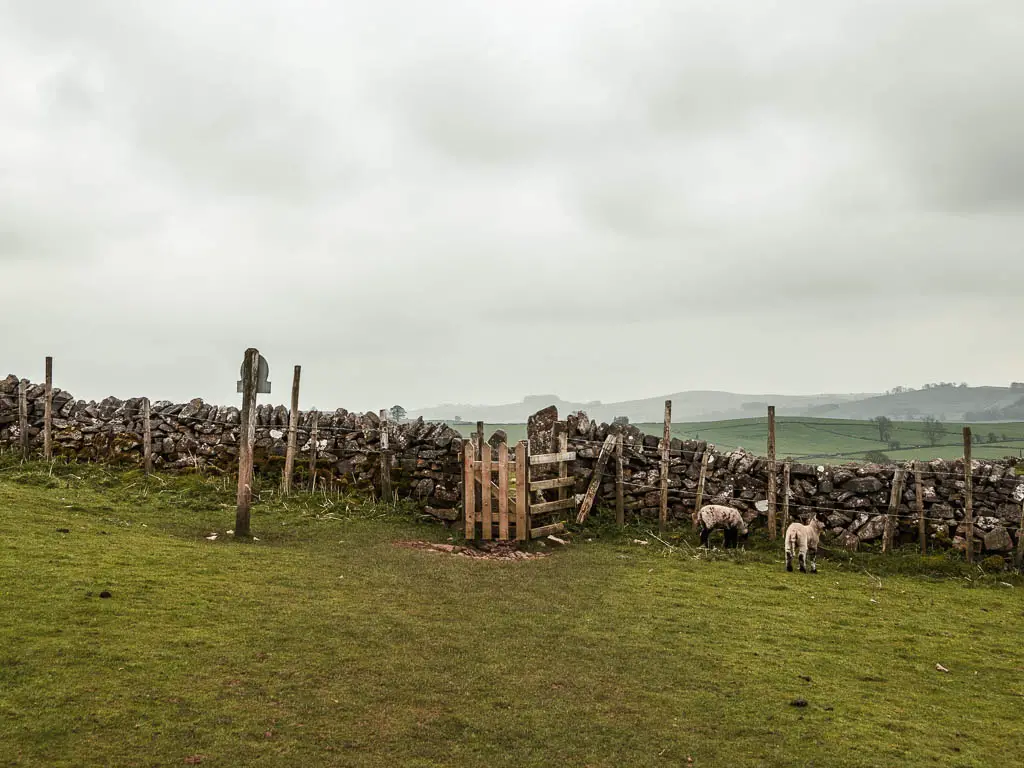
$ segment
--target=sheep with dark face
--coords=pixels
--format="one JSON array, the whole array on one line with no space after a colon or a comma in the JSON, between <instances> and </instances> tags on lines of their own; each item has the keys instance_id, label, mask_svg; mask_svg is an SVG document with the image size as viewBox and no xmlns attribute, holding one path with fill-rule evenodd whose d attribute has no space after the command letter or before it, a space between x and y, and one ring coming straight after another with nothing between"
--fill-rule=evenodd
<instances>
[{"instance_id":1,"label":"sheep with dark face","mask_svg":"<svg viewBox=\"0 0 1024 768\"><path fill-rule=\"evenodd\" d=\"M792 523L787 529L785 536L786 568L789 573L793 571L793 556L798 554L800 571L806 573L807 556L810 552L810 565L811 573L816 573L816 557L820 536L825 527L825 523L817 518L813 518L808 524Z\"/></svg>"},{"instance_id":2,"label":"sheep with dark face","mask_svg":"<svg viewBox=\"0 0 1024 768\"><path fill-rule=\"evenodd\" d=\"M724 548L737 548L740 536L747 537L748 529L739 511L734 508L722 505L712 504L701 507L698 516L701 545L708 549L711 532L716 529L722 529L724 533Z\"/></svg>"}]
</instances>

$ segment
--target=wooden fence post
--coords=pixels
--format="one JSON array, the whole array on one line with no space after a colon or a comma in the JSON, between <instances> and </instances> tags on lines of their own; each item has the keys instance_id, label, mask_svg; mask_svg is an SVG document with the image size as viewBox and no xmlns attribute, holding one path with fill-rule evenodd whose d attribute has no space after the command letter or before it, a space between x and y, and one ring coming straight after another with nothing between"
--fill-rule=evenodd
<instances>
[{"instance_id":1,"label":"wooden fence post","mask_svg":"<svg viewBox=\"0 0 1024 768\"><path fill-rule=\"evenodd\" d=\"M522 541L530 540L529 501L530 496L529 485L529 459L528 442L524 440L519 442L516 447L516 539Z\"/></svg>"},{"instance_id":2,"label":"wooden fence post","mask_svg":"<svg viewBox=\"0 0 1024 768\"><path fill-rule=\"evenodd\" d=\"M476 451L473 439L469 437L463 441L463 464L464 468L463 489L465 535L466 541L475 539L476 506L475 501L475 472L473 466ZM517 499L520 491L517 475Z\"/></svg>"},{"instance_id":3,"label":"wooden fence post","mask_svg":"<svg viewBox=\"0 0 1024 768\"><path fill-rule=\"evenodd\" d=\"M19 437L22 456L22 461L27 461L29 454L28 416L27 393L27 389L28 383L27 379L20 379L18 392L19 402Z\"/></svg>"},{"instance_id":4,"label":"wooden fence post","mask_svg":"<svg viewBox=\"0 0 1024 768\"><path fill-rule=\"evenodd\" d=\"M965 505L966 540L966 557L968 564L973 563L974 547L973 497L973 484L971 450L972 441L971 430L970 426L964 426L963 431L964 459Z\"/></svg>"},{"instance_id":5,"label":"wooden fence post","mask_svg":"<svg viewBox=\"0 0 1024 768\"><path fill-rule=\"evenodd\" d=\"M776 513L776 444L775 421L775 406L768 406L768 440L767 444L768 456L768 486L767 490L768 512L768 518L767 522L769 539L774 540L777 536Z\"/></svg>"},{"instance_id":6,"label":"wooden fence post","mask_svg":"<svg viewBox=\"0 0 1024 768\"><path fill-rule=\"evenodd\" d=\"M898 517L899 507L902 497L904 481L904 470L901 466L895 470L891 491L890 502L884 525L882 545L882 552L885 553L893 549L895 530L898 524Z\"/></svg>"},{"instance_id":7,"label":"wooden fence post","mask_svg":"<svg viewBox=\"0 0 1024 768\"><path fill-rule=\"evenodd\" d=\"M783 466L783 490L782 513L782 519L781 530L784 534L789 525L790 515L790 502L791 466L790 462L786 461Z\"/></svg>"},{"instance_id":8,"label":"wooden fence post","mask_svg":"<svg viewBox=\"0 0 1024 768\"><path fill-rule=\"evenodd\" d=\"M152 438L151 415L151 405L149 397L143 398L143 449L144 471L147 476L151 474L153 465L152 458Z\"/></svg>"},{"instance_id":9,"label":"wooden fence post","mask_svg":"<svg viewBox=\"0 0 1024 768\"><path fill-rule=\"evenodd\" d=\"M388 503L394 502L391 485L391 469L389 443L388 409L380 409L380 449L381 453L380 462L381 486L381 498Z\"/></svg>"},{"instance_id":10,"label":"wooden fence post","mask_svg":"<svg viewBox=\"0 0 1024 768\"><path fill-rule=\"evenodd\" d=\"M250 513L252 494L253 468L253 446L255 435L256 403L257 398L259 353L257 349L251 348L246 350L242 374L243 397L239 433L239 467L235 532L235 538L246 538L250 537Z\"/></svg>"},{"instance_id":11,"label":"wooden fence post","mask_svg":"<svg viewBox=\"0 0 1024 768\"><path fill-rule=\"evenodd\" d=\"M318 434L319 412L314 410L312 420L310 443L310 457L309 472L311 485L310 490L315 493L317 480L316 475L316 468L318 448Z\"/></svg>"},{"instance_id":12,"label":"wooden fence post","mask_svg":"<svg viewBox=\"0 0 1024 768\"><path fill-rule=\"evenodd\" d=\"M659 532L666 532L668 521L668 489L670 458L670 449L671 439L670 435L671 419L671 410L672 404L671 400L665 400L664 425L661 455L661 489L659 513Z\"/></svg>"},{"instance_id":13,"label":"wooden fence post","mask_svg":"<svg viewBox=\"0 0 1024 768\"><path fill-rule=\"evenodd\" d=\"M491 478L492 450L490 444L484 444L481 448L481 475L482 511L481 515L482 529L482 539L489 540L493 537Z\"/></svg>"},{"instance_id":14,"label":"wooden fence post","mask_svg":"<svg viewBox=\"0 0 1024 768\"><path fill-rule=\"evenodd\" d=\"M52 460L52 420L53 416L52 409L53 405L52 370L53 359L50 355L45 358L45 390L44 413L44 458L47 462Z\"/></svg>"},{"instance_id":15,"label":"wooden fence post","mask_svg":"<svg viewBox=\"0 0 1024 768\"><path fill-rule=\"evenodd\" d=\"M508 448L507 443L503 441L497 447L498 475L498 486L499 540L505 541L509 540L508 488Z\"/></svg>"},{"instance_id":16,"label":"wooden fence post","mask_svg":"<svg viewBox=\"0 0 1024 768\"><path fill-rule=\"evenodd\" d=\"M603 469L613 450L616 440L616 435L608 434L602 446L588 488L579 507L577 518L577 523L583 523L587 518L599 490Z\"/></svg>"},{"instance_id":17,"label":"wooden fence post","mask_svg":"<svg viewBox=\"0 0 1024 768\"><path fill-rule=\"evenodd\" d=\"M294 473L295 456L297 448L297 433L298 421L300 416L299 405L301 366L295 364L293 375L285 463L282 481L282 492L285 496L291 493Z\"/></svg>"},{"instance_id":18,"label":"wooden fence post","mask_svg":"<svg viewBox=\"0 0 1024 768\"><path fill-rule=\"evenodd\" d=\"M616 524L621 527L624 526L624 470L623 447L623 435L619 433L616 439Z\"/></svg>"},{"instance_id":19,"label":"wooden fence post","mask_svg":"<svg viewBox=\"0 0 1024 768\"><path fill-rule=\"evenodd\" d=\"M916 507L918 515L918 526L919 540L922 556L927 555L926 527L923 494L921 464L919 461L914 461Z\"/></svg>"},{"instance_id":20,"label":"wooden fence post","mask_svg":"<svg viewBox=\"0 0 1024 768\"><path fill-rule=\"evenodd\" d=\"M696 493L692 521L693 529L696 530L698 523L698 515L702 505L707 471L710 455L710 445L706 445L702 457L700 473Z\"/></svg>"},{"instance_id":21,"label":"wooden fence post","mask_svg":"<svg viewBox=\"0 0 1024 768\"><path fill-rule=\"evenodd\" d=\"M477 421L475 434L476 438L474 443L475 449L475 461L482 461L482 448L484 444L484 421ZM482 482L474 481L474 491L476 508L482 516L483 502L483 486Z\"/></svg>"}]
</instances>

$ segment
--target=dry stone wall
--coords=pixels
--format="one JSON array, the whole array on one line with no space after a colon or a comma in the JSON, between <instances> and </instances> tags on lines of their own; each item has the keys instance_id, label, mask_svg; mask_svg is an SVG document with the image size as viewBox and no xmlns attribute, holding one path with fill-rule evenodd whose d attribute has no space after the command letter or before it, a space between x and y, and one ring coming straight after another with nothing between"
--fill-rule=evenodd
<instances>
[{"instance_id":1,"label":"dry stone wall","mask_svg":"<svg viewBox=\"0 0 1024 768\"><path fill-rule=\"evenodd\" d=\"M456 520L460 513L462 466L460 461L461 441L459 433L448 425L417 421L387 424L393 488L402 496L420 501L427 511L441 519ZM155 468L180 470L210 466L232 472L237 466L240 413L237 407L215 406L198 399L182 404L161 401L151 402L152 451ZM69 393L54 388L53 399L54 454L78 460L101 460L140 465L143 454L143 398L118 399L111 397L95 403L77 400ZM380 420L375 413L360 414L341 409L317 414L317 473L329 483L380 488ZM287 407L261 404L256 411L255 467L262 472L279 472L284 463L289 416ZM12 375L0 381L0 446L18 446L18 378ZM42 453L45 392L41 384L28 385L30 447L34 453ZM308 470L314 412L301 412L297 434L300 452L296 470L301 474Z\"/></svg>"},{"instance_id":2,"label":"dry stone wall","mask_svg":"<svg viewBox=\"0 0 1024 768\"><path fill-rule=\"evenodd\" d=\"M791 469L791 515L795 520L817 515L826 522L831 540L850 549L881 538L896 467L865 464L834 466L793 463ZM753 524L764 523L768 480L767 459L744 450L722 451L705 442L673 440L670 448L669 515L680 525L689 525L704 453L709 453L704 501L732 504ZM388 425L392 484L400 495L418 501L429 514L450 522L461 515L462 481L462 438L452 427L420 421ZM239 409L208 404L198 399L182 404L159 401L151 404L154 465L159 469L185 469L210 466L233 472L237 462ZM83 402L54 389L54 452L72 459L142 463L142 398ZM317 471L333 484L380 488L380 421L374 413L359 414L342 409L319 413ZM1024 498L1024 477L1015 475L1016 459L972 462L975 549L1004 554L1015 546ZM927 463L923 480L926 528L932 546L965 547L963 461L938 460ZM623 426L626 520L657 521L660 494L660 438ZM552 451L556 424L564 427L578 458L572 466L579 495L586 491L604 438L617 427L592 422L584 413L571 414L561 423L554 407L537 412L527 423L532 453ZM263 404L257 409L256 464L258 471L278 473L283 465L289 413L285 407ZM17 377L0 380L0 448L18 445ZM897 541L916 541L918 527L913 476L908 474L898 513ZM28 386L30 443L35 452L41 452L45 389L37 383ZM299 473L306 471L311 444L313 412L301 412L298 427ZM614 507L615 491L613 464L609 464L600 488L597 506ZM782 499L782 473L779 461L778 498Z\"/></svg>"}]
</instances>

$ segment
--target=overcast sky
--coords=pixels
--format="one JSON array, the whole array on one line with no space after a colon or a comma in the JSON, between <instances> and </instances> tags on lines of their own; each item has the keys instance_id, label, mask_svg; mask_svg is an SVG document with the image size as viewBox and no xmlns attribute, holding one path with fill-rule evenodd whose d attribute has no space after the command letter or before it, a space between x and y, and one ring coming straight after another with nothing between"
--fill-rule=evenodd
<instances>
[{"instance_id":1,"label":"overcast sky","mask_svg":"<svg viewBox=\"0 0 1024 768\"><path fill-rule=\"evenodd\" d=\"M443 402L506 402L534 392L608 401L693 389L794 393L872 391L942 379L1003 385L1024 378L1024 257L1024 7L1019 0L737 1L631 0L402 1L0 0L0 370L41 380L44 354L55 356L56 383L84 398L139 395L233 403L243 349L256 345L270 362L274 402L286 402L292 364L303 364L303 407L418 407Z\"/></svg>"}]
</instances>

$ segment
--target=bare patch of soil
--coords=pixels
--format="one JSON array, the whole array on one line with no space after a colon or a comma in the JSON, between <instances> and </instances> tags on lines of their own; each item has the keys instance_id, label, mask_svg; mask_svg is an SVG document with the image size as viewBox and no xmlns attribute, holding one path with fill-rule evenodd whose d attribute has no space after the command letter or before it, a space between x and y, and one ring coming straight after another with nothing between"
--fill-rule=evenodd
<instances>
[{"instance_id":1,"label":"bare patch of soil","mask_svg":"<svg viewBox=\"0 0 1024 768\"><path fill-rule=\"evenodd\" d=\"M480 542L474 545L457 545L414 540L393 542L396 547L415 549L475 559L510 561L538 559L546 557L551 553L543 553L527 552L519 550L516 542Z\"/></svg>"}]
</instances>

